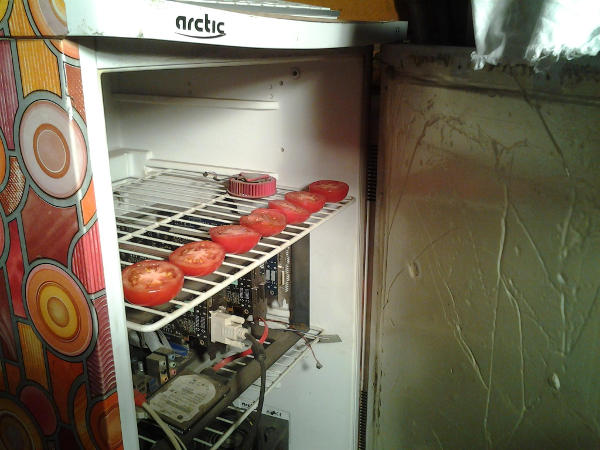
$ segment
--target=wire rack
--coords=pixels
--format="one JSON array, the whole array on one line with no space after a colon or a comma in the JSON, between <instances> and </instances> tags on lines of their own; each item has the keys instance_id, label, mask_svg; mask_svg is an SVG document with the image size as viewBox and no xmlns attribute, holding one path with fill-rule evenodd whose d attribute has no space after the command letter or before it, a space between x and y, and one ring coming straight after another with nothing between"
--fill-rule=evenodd
<instances>
[{"instance_id":1,"label":"wire rack","mask_svg":"<svg viewBox=\"0 0 600 450\"><path fill-rule=\"evenodd\" d=\"M217 449L226 442L230 437L245 421L258 405L258 399L260 387L260 377L239 397L244 398L244 409L233 405L229 406L193 440L196 449ZM311 347L318 342L323 329L312 326L309 331L302 334L310 341L310 347L301 339L268 368L266 374L266 395L281 382L284 377L305 357L311 352ZM219 370L218 374L226 378L233 378L244 367L254 359L251 355L233 361ZM139 438L152 444L157 442L153 439L140 433Z\"/></svg>"},{"instance_id":2,"label":"wire rack","mask_svg":"<svg viewBox=\"0 0 600 450\"><path fill-rule=\"evenodd\" d=\"M260 379L257 379L242 395L242 397L251 398L250 404L245 411L240 409L239 417L234 421L228 420L221 415L210 426L205 428L204 432L201 436L194 438L194 442L202 445L206 448L216 449L220 447L239 426L244 422L251 412L255 410L258 404L258 398L260 386ZM268 369L266 375L266 389L265 393L268 394L293 368L300 361L312 350L301 340L291 348ZM227 377L232 377L236 375L237 371L254 359L250 356L245 358L234 361L221 369L218 373ZM311 346L318 342L322 329L314 327L305 335L310 336Z\"/></svg>"},{"instance_id":3,"label":"wire rack","mask_svg":"<svg viewBox=\"0 0 600 450\"><path fill-rule=\"evenodd\" d=\"M198 240L210 238L208 231L214 226L239 223L239 218L257 208L266 208L269 200L284 198L285 193L296 189L278 188L276 195L263 199L245 199L231 196L227 192L223 181L228 177L176 169L153 170L143 178L127 179L114 186L113 191L119 247L122 268L141 260L148 259L160 260L167 259L170 253L181 245ZM185 277L183 288L173 300L157 307L146 307L125 302L128 328L143 332L156 331L194 308L236 280L304 237L355 201L351 196L338 203L327 203L321 211L313 214L304 223L287 226L283 232L275 236L264 238L249 252L241 255L227 254L224 262L218 270L205 277Z\"/></svg>"}]
</instances>

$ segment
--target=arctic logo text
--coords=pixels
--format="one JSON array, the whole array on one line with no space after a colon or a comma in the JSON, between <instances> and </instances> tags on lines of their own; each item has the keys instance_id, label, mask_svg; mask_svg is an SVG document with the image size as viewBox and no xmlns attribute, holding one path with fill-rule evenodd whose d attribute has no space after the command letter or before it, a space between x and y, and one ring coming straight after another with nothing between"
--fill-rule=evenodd
<instances>
[{"instance_id":1,"label":"arctic logo text","mask_svg":"<svg viewBox=\"0 0 600 450\"><path fill-rule=\"evenodd\" d=\"M176 19L176 26L178 30L190 32L189 34L182 32L175 32L178 34L189 37L201 39L208 39L221 37L225 35L224 26L224 22L220 22L210 19L207 13L203 18L197 18L182 16L178 16Z\"/></svg>"}]
</instances>

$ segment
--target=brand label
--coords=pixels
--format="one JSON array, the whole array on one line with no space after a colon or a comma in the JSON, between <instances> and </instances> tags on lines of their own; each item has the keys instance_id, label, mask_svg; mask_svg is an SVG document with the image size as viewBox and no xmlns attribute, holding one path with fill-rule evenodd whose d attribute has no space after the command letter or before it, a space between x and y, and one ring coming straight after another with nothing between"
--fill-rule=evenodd
<instances>
[{"instance_id":1,"label":"brand label","mask_svg":"<svg viewBox=\"0 0 600 450\"><path fill-rule=\"evenodd\" d=\"M286 411L281 410L269 407L270 406L265 405L263 409L263 414L289 421L290 419L290 413ZM232 403L239 408L246 409L250 408L254 403L254 401L249 399L244 399L239 397Z\"/></svg>"},{"instance_id":2,"label":"brand label","mask_svg":"<svg viewBox=\"0 0 600 450\"><path fill-rule=\"evenodd\" d=\"M199 39L210 39L225 36L224 26L225 27L224 22L220 22L210 18L208 14L204 14L204 16L196 18L197 17L178 16L175 20L175 24L177 29L176 34Z\"/></svg>"}]
</instances>

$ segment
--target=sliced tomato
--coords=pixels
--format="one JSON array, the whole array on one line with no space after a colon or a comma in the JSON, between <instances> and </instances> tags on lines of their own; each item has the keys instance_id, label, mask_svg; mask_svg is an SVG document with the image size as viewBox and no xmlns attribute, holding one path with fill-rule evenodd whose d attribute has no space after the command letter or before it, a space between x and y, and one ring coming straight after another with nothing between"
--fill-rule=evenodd
<instances>
[{"instance_id":1,"label":"sliced tomato","mask_svg":"<svg viewBox=\"0 0 600 450\"><path fill-rule=\"evenodd\" d=\"M310 212L305 209L298 206L288 201L284 200L271 200L268 205L270 209L276 209L282 212L286 216L287 224L295 224L303 222L310 216Z\"/></svg>"},{"instance_id":2,"label":"sliced tomato","mask_svg":"<svg viewBox=\"0 0 600 450\"><path fill-rule=\"evenodd\" d=\"M272 236L279 233L285 229L287 223L285 215L281 212L274 209L258 208L251 212L251 214L240 218L240 224L254 230L263 236Z\"/></svg>"},{"instance_id":3,"label":"sliced tomato","mask_svg":"<svg viewBox=\"0 0 600 450\"><path fill-rule=\"evenodd\" d=\"M315 182L314 182L309 185L309 191L325 196L327 202L338 202L344 199L348 193L349 188L348 184L339 181L331 180L320 180Z\"/></svg>"},{"instance_id":4,"label":"sliced tomato","mask_svg":"<svg viewBox=\"0 0 600 450\"><path fill-rule=\"evenodd\" d=\"M326 197L321 194L305 191L296 191L294 192L289 192L285 194L285 200L298 206L305 209L311 213L316 212L323 208L326 201Z\"/></svg>"},{"instance_id":5,"label":"sliced tomato","mask_svg":"<svg viewBox=\"0 0 600 450\"><path fill-rule=\"evenodd\" d=\"M151 306L162 304L172 299L181 289L183 285L184 277L183 271L176 266L166 261L145 260L136 263L125 268L122 272L122 279L125 298L130 302L140 305Z\"/></svg>"},{"instance_id":6,"label":"sliced tomato","mask_svg":"<svg viewBox=\"0 0 600 450\"><path fill-rule=\"evenodd\" d=\"M260 234L252 229L241 225L224 225L211 228L209 232L212 240L222 246L226 252L236 254L245 253L254 247L258 242L260 238Z\"/></svg>"},{"instance_id":7,"label":"sliced tomato","mask_svg":"<svg viewBox=\"0 0 600 450\"><path fill-rule=\"evenodd\" d=\"M225 251L221 245L211 241L194 241L180 247L170 254L169 261L179 267L186 275L195 276L202 276L207 275L213 272L223 263L225 256Z\"/></svg>"}]
</instances>

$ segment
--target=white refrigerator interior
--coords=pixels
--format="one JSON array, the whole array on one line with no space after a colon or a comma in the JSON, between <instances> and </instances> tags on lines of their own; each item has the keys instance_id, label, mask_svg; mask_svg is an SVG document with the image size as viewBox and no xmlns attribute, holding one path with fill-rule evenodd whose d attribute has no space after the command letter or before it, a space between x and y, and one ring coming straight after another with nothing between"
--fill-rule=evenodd
<instances>
[{"instance_id":1,"label":"white refrigerator interior","mask_svg":"<svg viewBox=\"0 0 600 450\"><path fill-rule=\"evenodd\" d=\"M290 448L355 448L358 419L360 316L363 283L365 160L365 61L371 54L360 49L333 53L305 53L301 55L274 55L249 51L243 55L233 50L207 51L210 56L202 58L195 55L208 47L180 45L174 50L140 41L120 47L95 43L82 47L81 56L92 170L95 178L108 300L110 307L124 443L127 448L136 448L135 421L131 390L131 375L117 244L109 166L114 180L128 176L144 176L145 165L159 164L195 170L206 165L278 174L278 185L301 188L318 179L342 180L350 185L350 194L357 201L310 234L310 321L326 333L339 335L341 343L315 344L314 349L324 368L317 370L313 359L304 359L266 398L264 407L284 412L290 418ZM136 58L126 58L127 52L137 54Z\"/></svg>"}]
</instances>

